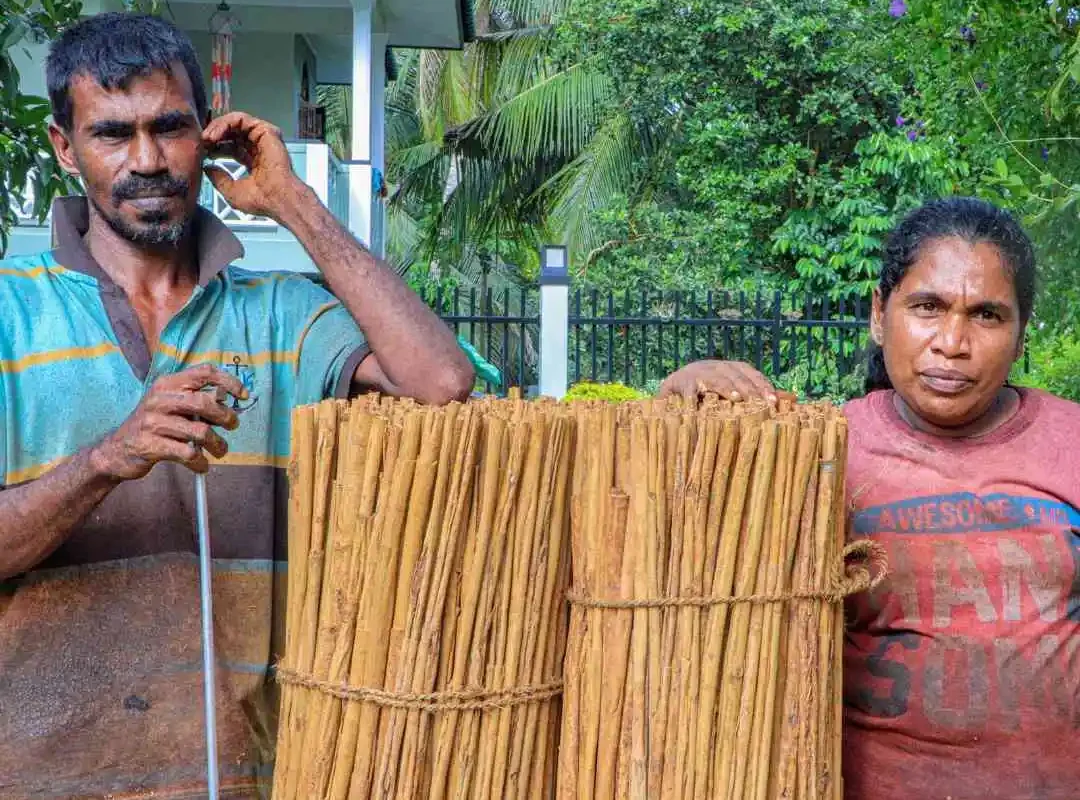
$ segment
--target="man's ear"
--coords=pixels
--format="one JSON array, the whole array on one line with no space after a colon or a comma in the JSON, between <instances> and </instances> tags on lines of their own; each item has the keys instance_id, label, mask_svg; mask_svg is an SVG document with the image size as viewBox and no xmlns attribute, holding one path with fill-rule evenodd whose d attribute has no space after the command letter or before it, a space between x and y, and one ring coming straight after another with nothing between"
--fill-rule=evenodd
<instances>
[{"instance_id":1,"label":"man's ear","mask_svg":"<svg viewBox=\"0 0 1080 800\"><path fill-rule=\"evenodd\" d=\"M875 288L873 292L872 306L870 324L870 331L872 340L880 347L883 343L883 327L884 301L878 288Z\"/></svg>"},{"instance_id":2,"label":"man's ear","mask_svg":"<svg viewBox=\"0 0 1080 800\"><path fill-rule=\"evenodd\" d=\"M48 134L60 167L69 175L77 176L81 174L75 158L73 146L69 134L55 123L49 123Z\"/></svg>"}]
</instances>

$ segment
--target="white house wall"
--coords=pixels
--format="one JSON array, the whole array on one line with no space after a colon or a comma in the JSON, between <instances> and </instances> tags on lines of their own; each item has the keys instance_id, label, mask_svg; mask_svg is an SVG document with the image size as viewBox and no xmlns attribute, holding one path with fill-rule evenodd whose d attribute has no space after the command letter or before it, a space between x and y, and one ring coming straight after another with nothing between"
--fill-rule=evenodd
<instances>
[{"instance_id":1,"label":"white house wall","mask_svg":"<svg viewBox=\"0 0 1080 800\"><path fill-rule=\"evenodd\" d=\"M234 40L231 94L233 109L247 112L264 119L281 128L287 138L295 138L297 131L297 117L294 112L298 82L294 57L295 35L243 31ZM208 90L211 84L212 38L208 32L187 30L198 56Z\"/></svg>"},{"instance_id":2,"label":"white house wall","mask_svg":"<svg viewBox=\"0 0 1080 800\"><path fill-rule=\"evenodd\" d=\"M20 76L20 89L23 93L47 98L47 88L45 72L45 65L48 49L48 44L28 44L21 47L16 47L13 52L13 60Z\"/></svg>"}]
</instances>

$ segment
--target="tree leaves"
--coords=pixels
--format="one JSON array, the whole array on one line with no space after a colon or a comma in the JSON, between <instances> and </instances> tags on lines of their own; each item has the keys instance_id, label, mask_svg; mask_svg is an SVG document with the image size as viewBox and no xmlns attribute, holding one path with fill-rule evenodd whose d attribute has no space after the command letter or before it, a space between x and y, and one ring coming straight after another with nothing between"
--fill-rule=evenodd
<instances>
[{"instance_id":1,"label":"tree leaves","mask_svg":"<svg viewBox=\"0 0 1080 800\"><path fill-rule=\"evenodd\" d=\"M73 182L65 178L55 163L47 134L48 103L47 99L23 94L19 91L20 77L12 59L12 51L29 41L56 36L62 28L76 19L80 5L72 0L53 0L37 4L29 0L0 0L0 257L6 252L11 229L18 223L16 209L26 204L28 189L34 198L33 215L43 221L54 194L74 188Z\"/></svg>"}]
</instances>

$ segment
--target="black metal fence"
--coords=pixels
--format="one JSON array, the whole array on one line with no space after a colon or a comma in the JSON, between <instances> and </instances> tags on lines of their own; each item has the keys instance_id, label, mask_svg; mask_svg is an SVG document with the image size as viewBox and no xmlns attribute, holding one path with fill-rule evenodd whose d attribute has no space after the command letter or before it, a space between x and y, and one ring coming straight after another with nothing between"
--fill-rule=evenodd
<instances>
[{"instance_id":1,"label":"black metal fence","mask_svg":"<svg viewBox=\"0 0 1080 800\"><path fill-rule=\"evenodd\" d=\"M568 376L570 384L586 381L618 382L652 391L670 372L701 357L737 360L753 363L779 385L811 397L857 394L868 337L869 300L833 301L826 297L792 296L777 292L604 292L570 290ZM533 387L537 382L540 316L539 289L434 291L425 297L435 311L503 373L505 386Z\"/></svg>"}]
</instances>

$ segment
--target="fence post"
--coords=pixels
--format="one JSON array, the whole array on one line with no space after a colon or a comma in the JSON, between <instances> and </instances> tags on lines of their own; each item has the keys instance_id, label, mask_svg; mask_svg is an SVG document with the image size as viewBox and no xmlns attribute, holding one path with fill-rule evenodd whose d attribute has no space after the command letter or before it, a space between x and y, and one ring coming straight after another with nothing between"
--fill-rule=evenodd
<instances>
[{"instance_id":1,"label":"fence post","mask_svg":"<svg viewBox=\"0 0 1080 800\"><path fill-rule=\"evenodd\" d=\"M782 299L780 291L778 290L774 292L773 311L773 345L772 350L773 380L777 380L781 372L781 344L783 331L782 318Z\"/></svg>"},{"instance_id":2,"label":"fence post","mask_svg":"<svg viewBox=\"0 0 1080 800\"><path fill-rule=\"evenodd\" d=\"M541 251L540 296L540 354L539 391L541 395L561 399L566 393L568 385L569 280L566 248L562 246L544 246Z\"/></svg>"}]
</instances>

